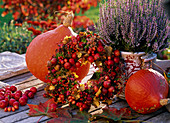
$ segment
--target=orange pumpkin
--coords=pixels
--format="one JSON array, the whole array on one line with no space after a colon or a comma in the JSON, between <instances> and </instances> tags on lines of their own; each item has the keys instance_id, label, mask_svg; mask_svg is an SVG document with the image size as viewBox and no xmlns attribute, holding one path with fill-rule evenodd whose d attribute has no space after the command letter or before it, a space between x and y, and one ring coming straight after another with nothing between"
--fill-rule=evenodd
<instances>
[{"instance_id":1,"label":"orange pumpkin","mask_svg":"<svg viewBox=\"0 0 170 123\"><path fill-rule=\"evenodd\" d=\"M29 46L28 46L26 54L26 63L29 70L34 76L41 80L45 82L48 82L45 77L46 77L47 73L48 73L47 62L55 53L55 52L58 47L58 43L61 43L65 36L72 36L77 34L73 32L73 30L68 26L70 26L73 19L73 13L69 13L63 23L63 25L61 25L55 29L44 33L40 35L33 39ZM77 74L80 76L80 79L84 78L87 74L89 70L89 64L87 64L83 66L82 65L81 70L82 72Z\"/></svg>"},{"instance_id":2,"label":"orange pumpkin","mask_svg":"<svg viewBox=\"0 0 170 123\"><path fill-rule=\"evenodd\" d=\"M132 109L139 113L146 114L153 112L157 110L164 105L162 102L167 102L168 99L164 99L167 98L168 94L169 87L167 82L163 75L156 71L152 69L148 69L150 70L140 70L134 74L128 79L125 89L125 97L127 102Z\"/></svg>"}]
</instances>

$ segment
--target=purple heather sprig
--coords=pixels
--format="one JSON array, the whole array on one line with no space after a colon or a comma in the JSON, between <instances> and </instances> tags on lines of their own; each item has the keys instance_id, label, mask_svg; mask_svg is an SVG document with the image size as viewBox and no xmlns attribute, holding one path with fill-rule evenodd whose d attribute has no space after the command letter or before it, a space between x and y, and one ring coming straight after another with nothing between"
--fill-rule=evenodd
<instances>
[{"instance_id":1,"label":"purple heather sprig","mask_svg":"<svg viewBox=\"0 0 170 123\"><path fill-rule=\"evenodd\" d=\"M137 52L139 51L152 52L157 52L162 50L168 47L169 45L169 32L170 34L168 23L169 25L169 22L168 17L164 11L165 11L162 6L162 4L163 0L151 0L153 1L147 0L107 0L107 1L100 5L100 11L97 29L98 29L99 35L105 39L107 43L109 43L113 46L115 46L121 50Z\"/></svg>"}]
</instances>

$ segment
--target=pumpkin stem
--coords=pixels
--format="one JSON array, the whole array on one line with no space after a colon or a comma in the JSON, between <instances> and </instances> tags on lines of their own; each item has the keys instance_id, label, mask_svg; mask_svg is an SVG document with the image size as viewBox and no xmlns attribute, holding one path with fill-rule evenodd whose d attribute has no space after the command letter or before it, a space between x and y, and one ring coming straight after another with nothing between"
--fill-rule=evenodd
<instances>
[{"instance_id":1,"label":"pumpkin stem","mask_svg":"<svg viewBox=\"0 0 170 123\"><path fill-rule=\"evenodd\" d=\"M166 98L168 99L161 99L160 102L161 105L164 106L168 104L170 104L170 98Z\"/></svg>"},{"instance_id":2,"label":"pumpkin stem","mask_svg":"<svg viewBox=\"0 0 170 123\"><path fill-rule=\"evenodd\" d=\"M71 12L67 12L67 15L63 22L63 25L67 27L70 27L74 18L74 15L72 11Z\"/></svg>"}]
</instances>

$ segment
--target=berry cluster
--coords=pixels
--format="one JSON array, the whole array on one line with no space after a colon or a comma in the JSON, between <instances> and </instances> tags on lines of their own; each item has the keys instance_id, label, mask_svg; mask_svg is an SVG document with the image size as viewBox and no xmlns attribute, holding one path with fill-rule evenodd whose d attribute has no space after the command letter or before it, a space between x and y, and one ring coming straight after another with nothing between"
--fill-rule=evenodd
<instances>
[{"instance_id":1,"label":"berry cluster","mask_svg":"<svg viewBox=\"0 0 170 123\"><path fill-rule=\"evenodd\" d=\"M105 44L106 42L101 37L96 34L94 34L90 31L85 32L81 32L76 36L69 36L71 37L66 36L56 51L56 55L53 56L48 62L48 73L47 77L50 81L47 83L47 87L45 88L46 92L43 97L50 97L55 98L56 102L64 104L69 103L71 107L79 108L80 111L89 109L91 104L94 102L94 98L98 100L104 101L110 99L115 95L120 93L122 89L123 85L122 79L122 65L123 63L121 59L119 50L113 50L113 48ZM81 81L76 80L77 76L75 71L81 66L88 62L92 63L94 66L100 69L96 72L95 72L91 80L84 84L81 84Z\"/></svg>"},{"instance_id":2,"label":"berry cluster","mask_svg":"<svg viewBox=\"0 0 170 123\"><path fill-rule=\"evenodd\" d=\"M15 86L6 86L8 87L2 88L0 90L0 108L4 109L5 112L9 111L7 112L13 111L14 113L14 111L19 109L19 105L22 106L23 106L27 104L28 98L30 98L30 99L34 98L34 94L38 91L37 90L35 87L31 87L30 89L25 91L24 94L21 90L17 90L17 87Z\"/></svg>"}]
</instances>

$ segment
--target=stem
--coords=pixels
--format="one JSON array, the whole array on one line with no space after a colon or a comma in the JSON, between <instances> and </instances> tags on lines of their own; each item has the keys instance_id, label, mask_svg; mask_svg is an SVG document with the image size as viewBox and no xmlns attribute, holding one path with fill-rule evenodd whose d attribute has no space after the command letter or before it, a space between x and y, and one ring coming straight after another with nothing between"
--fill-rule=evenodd
<instances>
[{"instance_id":1,"label":"stem","mask_svg":"<svg viewBox=\"0 0 170 123\"><path fill-rule=\"evenodd\" d=\"M167 99L162 99L160 100L160 104L163 106L170 104L170 98L165 98Z\"/></svg>"},{"instance_id":2,"label":"stem","mask_svg":"<svg viewBox=\"0 0 170 123\"><path fill-rule=\"evenodd\" d=\"M44 116L45 115L41 116L39 120L38 119L37 123L39 123L39 122Z\"/></svg>"},{"instance_id":3,"label":"stem","mask_svg":"<svg viewBox=\"0 0 170 123\"><path fill-rule=\"evenodd\" d=\"M72 11L70 12L68 12L66 17L63 22L63 25L67 27L71 26L72 22L74 18L74 15Z\"/></svg>"}]
</instances>

